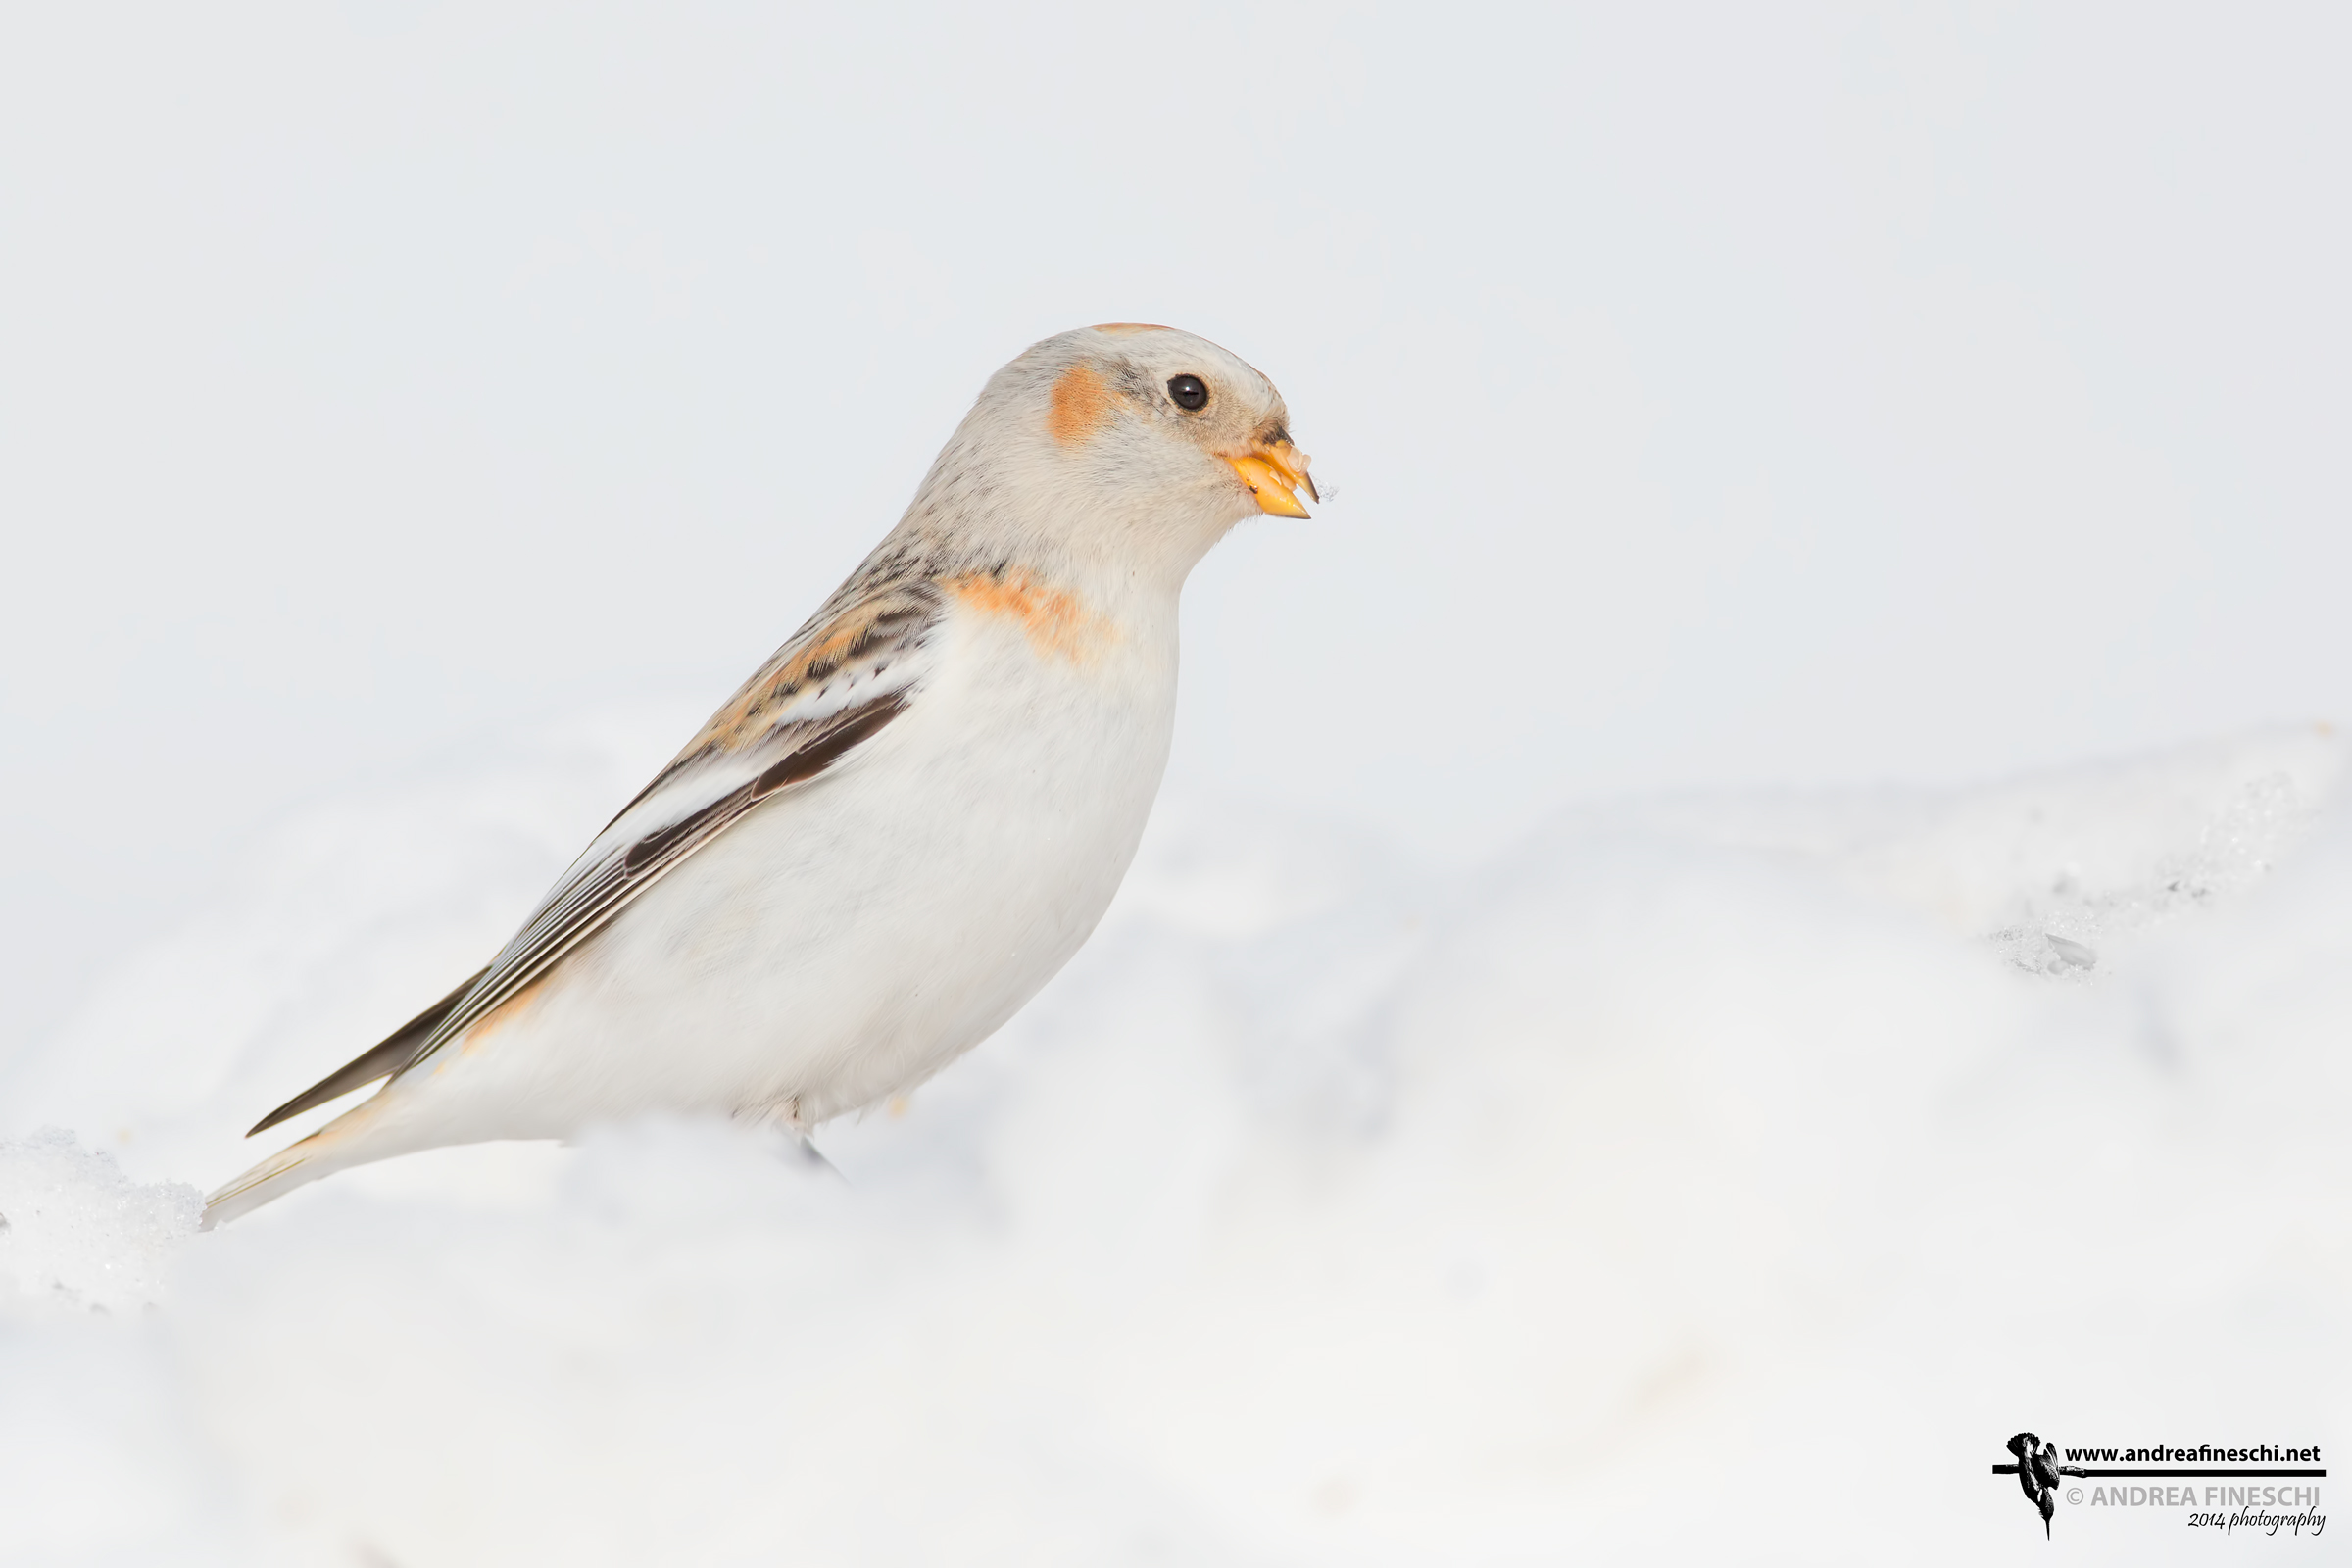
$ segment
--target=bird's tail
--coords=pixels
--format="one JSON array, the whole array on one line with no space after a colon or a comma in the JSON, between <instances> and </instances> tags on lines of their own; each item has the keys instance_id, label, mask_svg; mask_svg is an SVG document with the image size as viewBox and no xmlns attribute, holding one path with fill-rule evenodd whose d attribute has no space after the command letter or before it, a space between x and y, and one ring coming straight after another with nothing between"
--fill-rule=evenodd
<instances>
[{"instance_id":1,"label":"bird's tail","mask_svg":"<svg viewBox=\"0 0 2352 1568\"><path fill-rule=\"evenodd\" d=\"M381 1141L367 1136L375 1130L387 1106L381 1091L317 1132L293 1144L242 1173L208 1197L202 1220L203 1230L239 1217L303 1185L351 1166L368 1162L402 1151L380 1147Z\"/></svg>"}]
</instances>

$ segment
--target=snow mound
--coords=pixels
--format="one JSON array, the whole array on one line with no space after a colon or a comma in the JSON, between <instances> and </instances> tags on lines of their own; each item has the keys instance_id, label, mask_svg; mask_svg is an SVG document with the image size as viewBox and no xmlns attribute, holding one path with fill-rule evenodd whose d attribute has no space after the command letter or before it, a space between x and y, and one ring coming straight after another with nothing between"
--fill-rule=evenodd
<instances>
[{"instance_id":1,"label":"snow mound","mask_svg":"<svg viewBox=\"0 0 2352 1568\"><path fill-rule=\"evenodd\" d=\"M0 1139L0 1313L13 1315L49 1309L122 1313L160 1304L167 1264L197 1229L202 1198L193 1187L175 1183L140 1185L127 1180L109 1153L83 1150L72 1132L46 1127L23 1139Z\"/></svg>"},{"instance_id":2,"label":"snow mound","mask_svg":"<svg viewBox=\"0 0 2352 1568\"><path fill-rule=\"evenodd\" d=\"M103 1515L64 1481L0 1498L0 1560L400 1563L1265 1564L1980 1560L2040 1536L2040 1519L1986 1469L2021 1428L2072 1443L2336 1440L2351 1400L2352 1258L2340 1220L2352 1183L2352 828L2334 737L2295 730L1970 790L1674 800L1570 813L1490 867L1438 877L1311 816L1172 801L1096 941L1012 1026L903 1106L820 1134L838 1178L743 1127L659 1119L594 1131L575 1148L447 1151L338 1177L192 1243L184 1188L150 1196L154 1225L99 1229L72 1279L170 1277L169 1304L135 1319L0 1326L0 1465L65 1452L141 1502ZM180 1039L120 989L16 1076L10 1114L79 1109L130 1134L122 1158L229 1174L243 1123L439 990L481 917L465 866L404 859L381 834L493 824L507 883L555 870L564 835L530 827L526 770L295 824L270 871L201 926L247 1031L219 1027L182 1102L152 1092ZM2177 1521L2068 1512L2056 1528L2086 1562L2203 1560ZM94 1210L138 1194L99 1156L46 1134L31 1143ZM343 975L370 989L385 1015L341 1035L303 1026L301 1004ZM2033 962L2021 930L2083 946L2090 964ZM74 1066L95 1018L109 1021L106 1076ZM288 878L345 902L277 910ZM207 972L147 955L130 976Z\"/></svg>"}]
</instances>

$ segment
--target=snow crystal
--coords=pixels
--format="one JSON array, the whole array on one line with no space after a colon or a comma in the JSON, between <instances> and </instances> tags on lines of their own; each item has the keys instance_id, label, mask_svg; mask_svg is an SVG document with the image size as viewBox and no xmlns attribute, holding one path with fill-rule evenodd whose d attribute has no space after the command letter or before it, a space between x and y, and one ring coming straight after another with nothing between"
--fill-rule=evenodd
<instances>
[{"instance_id":1,"label":"snow crystal","mask_svg":"<svg viewBox=\"0 0 2352 1568\"><path fill-rule=\"evenodd\" d=\"M2096 941L2138 935L2251 884L2270 869L2284 847L2310 820L2314 811L2291 774L2280 770L2251 779L2221 803L2200 828L2194 843L2157 857L2136 876L2103 886L2086 886L2074 871L2061 872L2045 890L2024 890L2015 901L2012 922L1990 933L1992 942L2010 962L2030 972L2074 979L2097 966Z\"/></svg>"},{"instance_id":2,"label":"snow crystal","mask_svg":"<svg viewBox=\"0 0 2352 1568\"><path fill-rule=\"evenodd\" d=\"M56 1309L122 1313L160 1303L166 1263L196 1230L202 1200L194 1187L172 1183L143 1186L127 1180L108 1153L83 1150L70 1131L47 1127L21 1139L0 1140L0 1315Z\"/></svg>"}]
</instances>

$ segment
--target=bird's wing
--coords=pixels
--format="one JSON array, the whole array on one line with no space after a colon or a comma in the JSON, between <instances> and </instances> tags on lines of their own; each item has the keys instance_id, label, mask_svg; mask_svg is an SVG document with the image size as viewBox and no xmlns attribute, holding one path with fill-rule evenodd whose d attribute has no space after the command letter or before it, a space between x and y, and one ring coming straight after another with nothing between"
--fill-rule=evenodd
<instances>
[{"instance_id":1,"label":"bird's wing","mask_svg":"<svg viewBox=\"0 0 2352 1568\"><path fill-rule=\"evenodd\" d=\"M657 881L768 797L822 773L884 727L906 708L937 656L929 645L946 602L933 583L916 577L874 588L829 606L752 677L662 772L604 829L553 888L514 939L480 973L374 1048L263 1118L248 1137L374 1080L407 1071L529 986Z\"/></svg>"}]
</instances>

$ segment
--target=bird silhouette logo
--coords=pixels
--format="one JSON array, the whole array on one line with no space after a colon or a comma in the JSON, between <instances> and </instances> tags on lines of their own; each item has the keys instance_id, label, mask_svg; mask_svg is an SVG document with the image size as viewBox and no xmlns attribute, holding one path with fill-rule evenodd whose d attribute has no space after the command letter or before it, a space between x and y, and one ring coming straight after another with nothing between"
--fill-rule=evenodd
<instances>
[{"instance_id":1,"label":"bird silhouette logo","mask_svg":"<svg viewBox=\"0 0 2352 1568\"><path fill-rule=\"evenodd\" d=\"M2058 1464L2059 1450L2054 1443L2045 1442L2031 1432L2021 1432L2008 1440L2006 1446L2017 1462L2010 1466L1996 1466L1996 1473L2016 1473L2026 1497L2037 1508L2045 1528L2045 1539L2049 1538L2057 1500L2056 1492L2058 1481L2066 1468Z\"/></svg>"}]
</instances>

